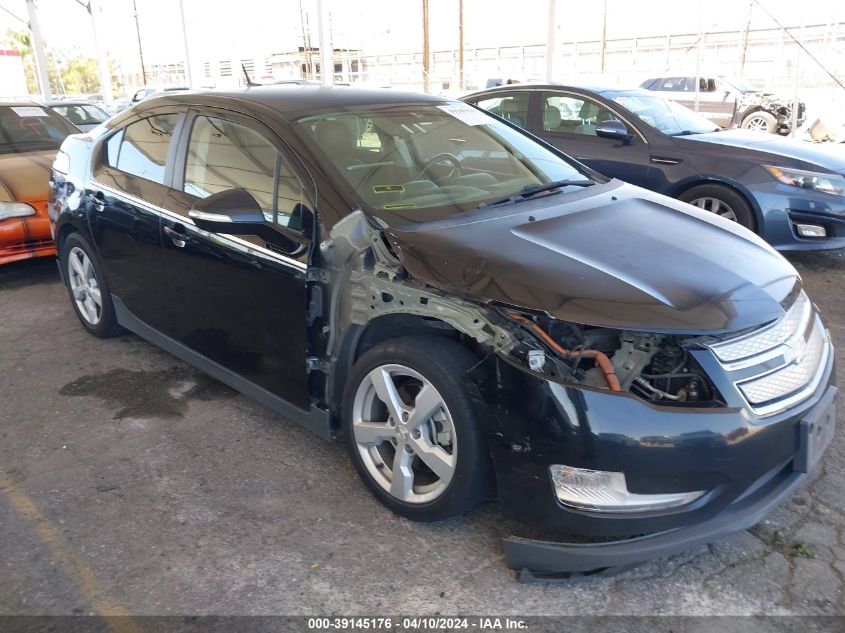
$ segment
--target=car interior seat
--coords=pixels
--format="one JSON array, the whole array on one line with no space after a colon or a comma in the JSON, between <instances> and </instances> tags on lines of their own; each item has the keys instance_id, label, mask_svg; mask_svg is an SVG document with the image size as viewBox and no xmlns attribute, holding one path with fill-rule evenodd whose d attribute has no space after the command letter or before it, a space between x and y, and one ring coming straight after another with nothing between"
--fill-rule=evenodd
<instances>
[{"instance_id":1,"label":"car interior seat","mask_svg":"<svg viewBox=\"0 0 845 633\"><path fill-rule=\"evenodd\" d=\"M510 122L521 127L526 127L525 114L527 111L527 103L513 99L502 100L500 106L501 116Z\"/></svg>"},{"instance_id":2,"label":"car interior seat","mask_svg":"<svg viewBox=\"0 0 845 633\"><path fill-rule=\"evenodd\" d=\"M544 107L543 118L543 122L544 130L549 131L556 131L561 124L562 118L559 108L553 105L548 104Z\"/></svg>"}]
</instances>

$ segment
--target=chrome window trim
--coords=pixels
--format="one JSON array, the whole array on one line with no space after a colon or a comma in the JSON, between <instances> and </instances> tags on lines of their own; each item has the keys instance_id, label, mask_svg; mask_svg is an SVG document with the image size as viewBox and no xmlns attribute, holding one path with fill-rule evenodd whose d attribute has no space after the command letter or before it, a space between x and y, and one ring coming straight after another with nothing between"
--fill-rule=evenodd
<instances>
[{"instance_id":1,"label":"chrome window trim","mask_svg":"<svg viewBox=\"0 0 845 633\"><path fill-rule=\"evenodd\" d=\"M257 245L234 235L226 234L210 233L199 228L191 218L175 213L164 208L105 184L93 178L91 184L117 197L152 211L173 220L193 227L197 230L214 237L242 252L248 254L258 254L303 271L307 270L308 265L298 260L290 258L269 249Z\"/></svg>"}]
</instances>

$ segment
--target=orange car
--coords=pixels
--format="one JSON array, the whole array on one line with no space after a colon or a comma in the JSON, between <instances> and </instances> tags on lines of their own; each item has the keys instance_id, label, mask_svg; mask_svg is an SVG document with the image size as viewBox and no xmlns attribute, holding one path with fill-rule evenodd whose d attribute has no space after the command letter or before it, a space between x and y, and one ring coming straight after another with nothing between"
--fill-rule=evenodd
<instances>
[{"instance_id":1,"label":"orange car","mask_svg":"<svg viewBox=\"0 0 845 633\"><path fill-rule=\"evenodd\" d=\"M56 252L51 233L48 211L51 166L61 142L70 134L79 132L78 128L57 114L36 104L23 102L0 102L0 264L40 256L54 256Z\"/></svg>"}]
</instances>

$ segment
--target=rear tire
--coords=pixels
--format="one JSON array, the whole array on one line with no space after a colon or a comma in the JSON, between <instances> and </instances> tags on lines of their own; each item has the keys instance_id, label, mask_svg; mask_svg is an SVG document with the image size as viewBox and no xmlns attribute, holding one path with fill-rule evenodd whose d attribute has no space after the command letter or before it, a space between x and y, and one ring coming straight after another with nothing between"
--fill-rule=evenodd
<instances>
[{"instance_id":1,"label":"rear tire","mask_svg":"<svg viewBox=\"0 0 845 633\"><path fill-rule=\"evenodd\" d=\"M83 326L92 334L100 338L109 338L124 332L117 322L107 282L94 251L85 239L76 232L67 236L62 244L60 256L60 263L65 278L72 307Z\"/></svg>"},{"instance_id":2,"label":"rear tire","mask_svg":"<svg viewBox=\"0 0 845 633\"><path fill-rule=\"evenodd\" d=\"M741 124L742 128L752 131L763 132L771 134L778 134L778 124L775 116L765 111L760 110L751 113L744 118Z\"/></svg>"},{"instance_id":3,"label":"rear tire","mask_svg":"<svg viewBox=\"0 0 845 633\"><path fill-rule=\"evenodd\" d=\"M492 490L492 465L479 418L465 384L467 372L478 360L459 343L436 336L409 336L384 342L368 351L355 363L345 387L342 411L345 440L355 468L370 491L394 513L415 521L430 522L460 515L487 498Z\"/></svg>"},{"instance_id":4,"label":"rear tire","mask_svg":"<svg viewBox=\"0 0 845 633\"><path fill-rule=\"evenodd\" d=\"M736 222L744 227L756 232L756 221L753 210L745 198L735 190L727 186L716 184L705 184L692 187L680 195L679 199L707 211L713 212L725 218Z\"/></svg>"}]
</instances>

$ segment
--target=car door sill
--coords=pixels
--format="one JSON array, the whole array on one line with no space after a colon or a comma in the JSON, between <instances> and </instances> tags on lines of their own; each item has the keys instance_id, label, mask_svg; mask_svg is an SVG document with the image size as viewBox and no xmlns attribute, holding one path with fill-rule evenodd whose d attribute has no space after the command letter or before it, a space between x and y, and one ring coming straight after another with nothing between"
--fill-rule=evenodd
<instances>
[{"instance_id":1,"label":"car door sill","mask_svg":"<svg viewBox=\"0 0 845 633\"><path fill-rule=\"evenodd\" d=\"M216 362L196 352L145 323L132 314L119 297L111 295L117 319L120 325L225 384L251 398L289 420L293 421L324 439L329 440L334 439L329 412L312 405L309 411L304 410L220 365Z\"/></svg>"}]
</instances>

